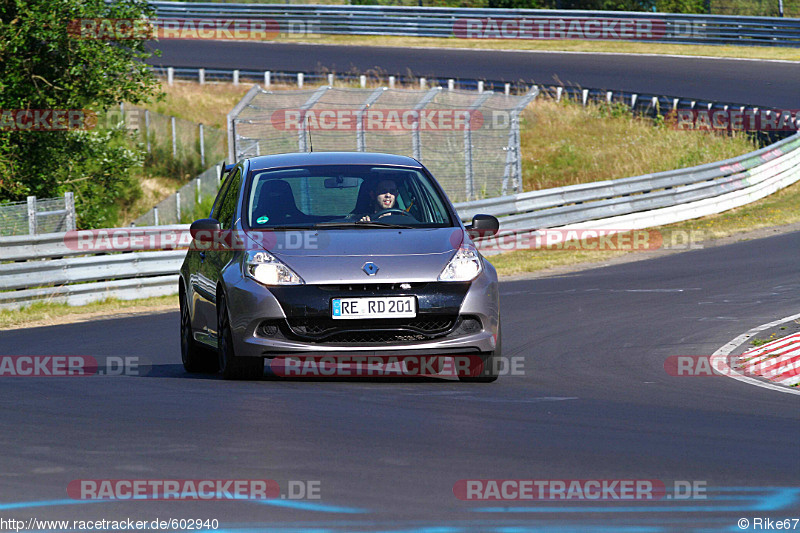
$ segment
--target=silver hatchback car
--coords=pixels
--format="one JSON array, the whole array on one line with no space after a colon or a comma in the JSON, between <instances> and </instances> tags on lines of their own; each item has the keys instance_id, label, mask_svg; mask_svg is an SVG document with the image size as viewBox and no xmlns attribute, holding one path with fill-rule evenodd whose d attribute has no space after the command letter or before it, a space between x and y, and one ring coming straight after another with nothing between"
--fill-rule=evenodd
<instances>
[{"instance_id":1,"label":"silver hatchback car","mask_svg":"<svg viewBox=\"0 0 800 533\"><path fill-rule=\"evenodd\" d=\"M497 275L494 267L479 254L469 234L496 234L499 221L491 215L476 215L466 228L440 186L424 166L410 157L374 153L324 152L265 156L241 160L227 172L209 217L191 224L192 244L180 271L181 346L183 364L188 372L219 370L227 379L255 379L264 375L264 359L327 358L335 363L359 357L397 358L405 364L414 359L430 364L434 374L441 371L448 357L466 362L455 366L459 380L491 383L497 378L497 361L501 352L500 319Z\"/></svg>"}]
</instances>

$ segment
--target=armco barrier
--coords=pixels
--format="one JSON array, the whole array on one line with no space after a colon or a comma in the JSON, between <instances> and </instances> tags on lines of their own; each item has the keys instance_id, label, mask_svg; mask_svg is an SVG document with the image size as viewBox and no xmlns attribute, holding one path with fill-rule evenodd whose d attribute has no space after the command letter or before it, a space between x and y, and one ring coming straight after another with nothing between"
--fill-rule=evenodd
<instances>
[{"instance_id":1,"label":"armco barrier","mask_svg":"<svg viewBox=\"0 0 800 533\"><path fill-rule=\"evenodd\" d=\"M177 272L185 254L185 250L169 250L87 255L85 251L77 250L67 244L66 239L67 233L52 233L33 236L17 236L0 239L0 308L13 309L37 301L63 302L72 305L80 305L107 298L131 299L170 294L177 290ZM158 230L183 230L189 226L159 226ZM135 228L140 231L149 228Z\"/></svg>"},{"instance_id":2,"label":"armco barrier","mask_svg":"<svg viewBox=\"0 0 800 533\"><path fill-rule=\"evenodd\" d=\"M699 44L718 44L788 46L800 46L800 19L784 18L599 11L462 8L272 4L254 4L167 2L151 2L162 25L169 25L169 19L266 19L283 33L321 34L383 35L426 37L453 37L507 39L604 39Z\"/></svg>"},{"instance_id":3,"label":"armco barrier","mask_svg":"<svg viewBox=\"0 0 800 533\"><path fill-rule=\"evenodd\" d=\"M546 228L639 229L672 223L717 213L752 202L800 180L800 133L760 150L732 159L696 167L611 181L592 183L457 204L459 216L467 222L476 213L490 213L499 216L502 232L526 232ZM64 233L0 239L0 308L15 308L37 300L55 301L78 305L108 297L127 299L177 292L177 272L186 251L172 250L90 255L67 246ZM185 230L187 225L149 228Z\"/></svg>"}]
</instances>

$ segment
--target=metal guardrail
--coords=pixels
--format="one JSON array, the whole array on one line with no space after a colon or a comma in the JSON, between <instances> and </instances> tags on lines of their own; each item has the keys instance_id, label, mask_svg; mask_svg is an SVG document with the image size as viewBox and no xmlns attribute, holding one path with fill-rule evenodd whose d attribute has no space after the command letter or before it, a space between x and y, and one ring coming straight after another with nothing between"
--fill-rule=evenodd
<instances>
[{"instance_id":1,"label":"metal guardrail","mask_svg":"<svg viewBox=\"0 0 800 533\"><path fill-rule=\"evenodd\" d=\"M756 200L800 180L800 133L763 149L732 159L695 167L610 181L591 183L456 204L460 216L465 222L478 212L498 215L502 232L534 233L539 229L558 227L608 228L629 230L668 224L724 211ZM79 305L108 297L130 299L178 292L177 272L185 254L184 250L149 251L91 255L67 244L67 233L0 239L0 308L16 308L34 301L47 300ZM134 230L186 231L187 225L140 228Z\"/></svg>"},{"instance_id":2,"label":"metal guardrail","mask_svg":"<svg viewBox=\"0 0 800 533\"><path fill-rule=\"evenodd\" d=\"M215 18L264 19L276 22L282 33L416 36L421 37L446 37L550 39L606 39L695 44L716 44L790 46L800 46L800 19L786 18L632 12L465 8L272 4L234 4L151 1L159 19Z\"/></svg>"},{"instance_id":3,"label":"metal guardrail","mask_svg":"<svg viewBox=\"0 0 800 533\"><path fill-rule=\"evenodd\" d=\"M72 305L80 305L107 298L131 299L170 294L177 290L177 272L186 252L159 246L153 251L114 253L97 253L89 255L74 244L79 241L67 237L74 234L65 232L39 235L0 238L0 309L13 309L37 301L63 302ZM158 226L158 231L185 231L189 226ZM157 228L136 228L136 232L152 230Z\"/></svg>"}]
</instances>

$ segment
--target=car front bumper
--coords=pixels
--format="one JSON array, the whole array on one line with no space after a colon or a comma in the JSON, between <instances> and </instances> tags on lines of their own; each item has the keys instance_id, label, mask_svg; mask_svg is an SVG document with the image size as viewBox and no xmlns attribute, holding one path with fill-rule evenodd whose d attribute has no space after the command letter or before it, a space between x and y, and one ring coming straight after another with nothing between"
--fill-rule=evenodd
<instances>
[{"instance_id":1,"label":"car front bumper","mask_svg":"<svg viewBox=\"0 0 800 533\"><path fill-rule=\"evenodd\" d=\"M428 282L411 284L411 288L401 288L400 283L325 285L299 285L267 288L248 278L241 278L233 285L228 287L228 302L236 356L273 358L285 355L306 355L338 357L380 355L441 355L489 352L495 348L499 312L497 280L493 268L469 283ZM330 320L330 300L339 297L396 296L413 295L417 297L418 309L417 320L431 319L439 327L429 331L417 328L420 323L403 319L379 320Z\"/></svg>"}]
</instances>

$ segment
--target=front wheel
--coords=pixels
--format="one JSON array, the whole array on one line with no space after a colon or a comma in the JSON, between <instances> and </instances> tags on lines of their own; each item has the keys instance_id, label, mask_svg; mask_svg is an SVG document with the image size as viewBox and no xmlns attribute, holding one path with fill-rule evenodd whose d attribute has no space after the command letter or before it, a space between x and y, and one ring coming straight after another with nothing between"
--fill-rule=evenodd
<instances>
[{"instance_id":1,"label":"front wheel","mask_svg":"<svg viewBox=\"0 0 800 533\"><path fill-rule=\"evenodd\" d=\"M186 371L190 373L207 372L216 372L217 368L217 361L213 351L202 347L193 337L189 310L184 291L181 289L179 296L180 316L181 356L183 365Z\"/></svg>"},{"instance_id":2,"label":"front wheel","mask_svg":"<svg viewBox=\"0 0 800 533\"><path fill-rule=\"evenodd\" d=\"M218 349L219 368L224 379L239 380L253 380L263 377L264 363L263 359L259 357L237 357L235 354L231 327L224 293L220 292L217 299Z\"/></svg>"}]
</instances>

